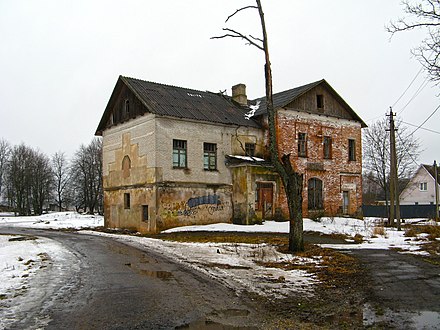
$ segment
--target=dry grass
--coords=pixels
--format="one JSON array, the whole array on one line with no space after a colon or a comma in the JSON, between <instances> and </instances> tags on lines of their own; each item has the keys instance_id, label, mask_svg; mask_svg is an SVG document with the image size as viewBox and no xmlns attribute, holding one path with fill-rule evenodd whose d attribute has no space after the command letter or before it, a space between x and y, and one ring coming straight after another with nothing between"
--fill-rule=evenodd
<instances>
[{"instance_id":1,"label":"dry grass","mask_svg":"<svg viewBox=\"0 0 440 330\"><path fill-rule=\"evenodd\" d=\"M378 225L380 226L375 226L373 229L373 235L378 236L386 236L386 231L384 226L382 225Z\"/></svg>"},{"instance_id":2,"label":"dry grass","mask_svg":"<svg viewBox=\"0 0 440 330\"><path fill-rule=\"evenodd\" d=\"M405 226L405 236L410 237L415 237L418 235L423 233L428 234L428 239L432 241L434 241L438 238L440 238L440 226L436 225L407 225L409 226Z\"/></svg>"}]
</instances>

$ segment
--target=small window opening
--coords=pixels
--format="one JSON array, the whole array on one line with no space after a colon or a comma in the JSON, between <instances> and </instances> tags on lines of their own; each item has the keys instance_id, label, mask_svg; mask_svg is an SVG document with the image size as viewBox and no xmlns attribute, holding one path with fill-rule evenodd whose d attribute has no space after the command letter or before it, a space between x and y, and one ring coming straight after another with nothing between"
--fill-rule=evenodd
<instances>
[{"instance_id":1,"label":"small window opening","mask_svg":"<svg viewBox=\"0 0 440 330\"><path fill-rule=\"evenodd\" d=\"M126 209L130 209L130 193L124 193L124 208Z\"/></svg>"},{"instance_id":2,"label":"small window opening","mask_svg":"<svg viewBox=\"0 0 440 330\"><path fill-rule=\"evenodd\" d=\"M348 140L349 144L349 161L355 161L356 159L356 152L355 141L354 139L350 139Z\"/></svg>"},{"instance_id":3,"label":"small window opening","mask_svg":"<svg viewBox=\"0 0 440 330\"><path fill-rule=\"evenodd\" d=\"M176 168L187 168L187 141L183 140L173 140L173 167Z\"/></svg>"},{"instance_id":4,"label":"small window opening","mask_svg":"<svg viewBox=\"0 0 440 330\"><path fill-rule=\"evenodd\" d=\"M149 219L148 205L142 205L142 221L147 222Z\"/></svg>"},{"instance_id":5,"label":"small window opening","mask_svg":"<svg viewBox=\"0 0 440 330\"><path fill-rule=\"evenodd\" d=\"M307 142L306 133L298 133L298 156L303 157L307 157Z\"/></svg>"},{"instance_id":6,"label":"small window opening","mask_svg":"<svg viewBox=\"0 0 440 330\"><path fill-rule=\"evenodd\" d=\"M130 106L129 101L127 98L125 101L125 114L128 116L130 113Z\"/></svg>"},{"instance_id":7,"label":"small window opening","mask_svg":"<svg viewBox=\"0 0 440 330\"><path fill-rule=\"evenodd\" d=\"M217 145L212 143L204 143L204 169L207 170L216 170L217 168Z\"/></svg>"},{"instance_id":8,"label":"small window opening","mask_svg":"<svg viewBox=\"0 0 440 330\"><path fill-rule=\"evenodd\" d=\"M420 185L420 191L427 191L427 182L421 182Z\"/></svg>"},{"instance_id":9,"label":"small window opening","mask_svg":"<svg viewBox=\"0 0 440 330\"><path fill-rule=\"evenodd\" d=\"M322 94L318 94L316 98L317 104L317 108L319 109L323 109L324 107L324 96Z\"/></svg>"},{"instance_id":10,"label":"small window opening","mask_svg":"<svg viewBox=\"0 0 440 330\"><path fill-rule=\"evenodd\" d=\"M245 150L246 156L254 157L255 155L255 143L245 143Z\"/></svg>"},{"instance_id":11,"label":"small window opening","mask_svg":"<svg viewBox=\"0 0 440 330\"><path fill-rule=\"evenodd\" d=\"M331 159L332 157L332 138L329 136L324 136L323 144L324 158L325 159Z\"/></svg>"}]
</instances>

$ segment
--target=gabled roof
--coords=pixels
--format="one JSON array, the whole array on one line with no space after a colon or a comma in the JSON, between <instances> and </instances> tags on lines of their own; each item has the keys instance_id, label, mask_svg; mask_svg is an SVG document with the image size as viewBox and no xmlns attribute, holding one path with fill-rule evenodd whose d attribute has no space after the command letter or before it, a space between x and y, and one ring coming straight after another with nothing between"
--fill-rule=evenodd
<instances>
[{"instance_id":1,"label":"gabled roof","mask_svg":"<svg viewBox=\"0 0 440 330\"><path fill-rule=\"evenodd\" d=\"M148 112L158 115L189 119L193 120L217 123L229 125L260 127L258 123L252 119L246 119L245 114L250 110L246 107L242 107L232 101L231 97L218 93L206 92L191 89L167 85L121 76L119 78L96 132L97 135L102 132L113 109L111 109L111 101L115 96L115 91L121 83L128 87L146 108Z\"/></svg>"},{"instance_id":2,"label":"gabled roof","mask_svg":"<svg viewBox=\"0 0 440 330\"><path fill-rule=\"evenodd\" d=\"M423 167L431 176L435 181L435 170L434 166L430 165L422 164L421 167ZM440 172L438 168L437 169L437 174L440 180Z\"/></svg>"},{"instance_id":3,"label":"gabled roof","mask_svg":"<svg viewBox=\"0 0 440 330\"><path fill-rule=\"evenodd\" d=\"M353 119L361 123L362 127L368 127L359 116L355 112L335 90L328 83L325 79L324 79L301 86L281 92L273 94L274 109L277 109L285 107L298 98L319 85L321 85L327 89L329 93L333 95L344 107L350 114ZM260 101L260 105L259 109L255 112L255 116L263 115L267 113L266 97L262 97L250 102L254 104Z\"/></svg>"}]
</instances>

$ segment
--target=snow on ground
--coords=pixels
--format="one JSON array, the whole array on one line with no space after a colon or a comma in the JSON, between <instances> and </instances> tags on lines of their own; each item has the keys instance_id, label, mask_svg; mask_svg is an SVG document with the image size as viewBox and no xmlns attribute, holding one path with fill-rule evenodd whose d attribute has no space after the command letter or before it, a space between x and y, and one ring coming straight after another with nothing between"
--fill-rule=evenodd
<instances>
[{"instance_id":1,"label":"snow on ground","mask_svg":"<svg viewBox=\"0 0 440 330\"><path fill-rule=\"evenodd\" d=\"M212 277L237 291L248 291L276 298L293 293L312 294L314 286L317 280L314 275L302 270L288 270L264 267L261 263L283 261L290 261L300 264L320 263L320 259L302 258L278 252L273 246L266 244L206 243L180 243L136 236L109 234L83 229L82 233L111 237L142 249L147 248ZM12 300L14 295L24 294L28 289L29 281L35 274L44 269L46 260L51 260L52 255L62 254L62 246L53 247L55 243L43 238L19 241L10 240L11 236L0 236L0 306L13 306ZM350 249L363 248L385 249L395 247L413 253L419 253L419 246L425 242L423 235L416 238L404 236L404 231L399 232L392 228L380 227L382 219L368 218L364 220L332 217L333 218L322 218L319 222L304 218L304 230L330 234L345 234L351 237L357 234L364 236L364 243L358 244L322 245L326 247ZM85 228L92 229L103 225L103 216L82 215L72 212L59 212L40 216L22 217L15 217L10 214L0 214L0 233L2 226L13 226L46 229L80 229ZM287 233L289 229L289 222L266 221L261 225L246 226L230 224L216 224L200 226L189 226L170 229L164 232L193 231L274 232ZM376 226L383 229L382 236L377 233ZM58 262L62 262L62 258L57 258Z\"/></svg>"},{"instance_id":2,"label":"snow on ground","mask_svg":"<svg viewBox=\"0 0 440 330\"><path fill-rule=\"evenodd\" d=\"M320 259L303 258L285 254L276 251L275 247L267 244L208 243L190 243L174 242L142 237L101 233L99 232L84 231L83 233L110 237L141 249L148 248L177 262L201 272L213 278L238 292L247 291L275 298L283 297L293 293L311 294L313 290L312 284L316 282L315 276L302 270L287 270L264 267L258 263L294 260L298 263L319 263Z\"/></svg>"},{"instance_id":3,"label":"snow on ground","mask_svg":"<svg viewBox=\"0 0 440 330\"><path fill-rule=\"evenodd\" d=\"M68 252L58 243L52 240L46 238L23 235L0 235L0 329L4 329L17 320L18 315L21 315L19 319L25 318L28 307L49 293L49 286L46 280L41 281L41 278L46 279L45 271L50 268L56 263L54 269L60 269L60 263L66 263L68 259ZM36 325L43 327L48 320L37 320ZM61 271L51 281L61 280ZM72 265L68 265L69 271L72 271Z\"/></svg>"},{"instance_id":4,"label":"snow on ground","mask_svg":"<svg viewBox=\"0 0 440 330\"><path fill-rule=\"evenodd\" d=\"M102 226L105 224L102 216L81 214L74 212L56 212L54 213L50 213L39 216L19 216L15 217L12 213L0 213L0 229L2 225L18 227L22 227L44 229L73 229L92 228Z\"/></svg>"},{"instance_id":5,"label":"snow on ground","mask_svg":"<svg viewBox=\"0 0 440 330\"><path fill-rule=\"evenodd\" d=\"M408 252L419 254L427 254L427 252L420 251L420 244L425 244L428 240L421 235L417 237L405 237L405 230L398 231L394 228L382 227L383 219L377 218L366 218L362 220L352 218L334 217L325 217L316 222L309 219L304 219L304 231L311 231L326 234L343 234L352 237L356 235L361 235L364 240L362 244L323 244L320 246L338 249L379 249L398 248ZM253 232L264 232L289 233L289 222L284 222L266 221L261 225L251 225L247 226L221 223L208 225L179 227L165 230L164 233L187 231ZM406 222L430 224L435 224L435 222L430 222L423 219L415 219ZM377 234L376 227L384 229L384 235ZM353 241L348 238L347 242Z\"/></svg>"}]
</instances>

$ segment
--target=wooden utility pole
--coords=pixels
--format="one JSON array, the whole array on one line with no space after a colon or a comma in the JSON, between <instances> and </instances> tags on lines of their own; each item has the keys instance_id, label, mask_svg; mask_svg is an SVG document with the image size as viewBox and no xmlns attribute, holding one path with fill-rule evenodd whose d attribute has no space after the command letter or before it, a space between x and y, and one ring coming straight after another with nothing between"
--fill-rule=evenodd
<instances>
[{"instance_id":1,"label":"wooden utility pole","mask_svg":"<svg viewBox=\"0 0 440 330\"><path fill-rule=\"evenodd\" d=\"M435 196L436 214L436 222L440 221L439 220L439 188L438 173L438 169L436 161L434 161L434 170L435 188L434 186L435 192Z\"/></svg>"},{"instance_id":2,"label":"wooden utility pole","mask_svg":"<svg viewBox=\"0 0 440 330\"><path fill-rule=\"evenodd\" d=\"M390 114L388 115L390 118L390 174L390 206L389 223L394 225L394 219L396 219L396 225L398 230L401 231L400 214L399 191L398 186L397 163L396 149L395 130L394 118L395 114L392 112L392 108L390 106Z\"/></svg>"}]
</instances>

